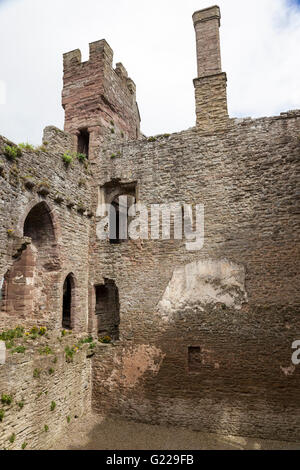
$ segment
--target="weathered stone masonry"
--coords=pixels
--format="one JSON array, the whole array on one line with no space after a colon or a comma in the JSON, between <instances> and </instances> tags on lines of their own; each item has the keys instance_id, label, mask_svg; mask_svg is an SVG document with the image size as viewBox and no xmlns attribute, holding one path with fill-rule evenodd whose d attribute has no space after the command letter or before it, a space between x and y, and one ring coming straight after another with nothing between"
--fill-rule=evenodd
<instances>
[{"instance_id":1,"label":"weathered stone masonry","mask_svg":"<svg viewBox=\"0 0 300 470\"><path fill-rule=\"evenodd\" d=\"M61 329L64 280L71 273L74 278L71 324L74 334L112 335L115 345L97 346L89 374L90 361L82 352L77 357L76 374L85 374L84 385L80 385L78 399L85 401L82 411L90 405L87 383L92 386L92 408L100 413L121 415L125 418L152 423L168 423L205 431L278 439L296 440L300 434L300 368L291 364L292 342L300 338L298 261L299 257L299 212L297 182L300 152L300 111L290 111L275 117L255 119L235 119L227 117L226 76L222 71L219 36L220 14L218 6L194 13L197 47L198 75L195 81L197 127L179 133L146 139L140 134L138 109L135 100L135 88L122 65L112 68L112 51L104 40L90 45L90 61L81 64L80 51L64 55L64 79L63 102L66 114L65 132L46 128L47 153L24 152L14 163L1 156L0 217L0 275L9 285L18 284L1 304L1 327L16 326L19 322L29 327L36 324L55 330ZM205 205L205 244L200 252L187 252L184 240L131 240L116 245L96 237L97 205L124 194L143 204L178 202ZM79 151L82 143L88 144L89 164L77 163L67 169L60 156L67 150ZM21 381L19 356L16 364L12 355L2 371L14 371L12 385ZM69 386L70 375L64 373L63 359L58 373L57 392L61 396L63 385ZM33 223L37 216L48 229L46 240ZM50 445L51 437L47 444L36 438L33 448ZM32 419L24 410L21 421L25 424ZM47 192L40 191L45 178Z\"/></svg>"}]
</instances>

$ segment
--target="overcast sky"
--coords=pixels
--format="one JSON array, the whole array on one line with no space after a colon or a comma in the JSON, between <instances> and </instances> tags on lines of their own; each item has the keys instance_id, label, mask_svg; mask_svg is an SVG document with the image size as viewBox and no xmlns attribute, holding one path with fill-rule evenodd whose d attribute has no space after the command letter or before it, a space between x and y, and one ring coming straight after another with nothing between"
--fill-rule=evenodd
<instances>
[{"instance_id":1,"label":"overcast sky","mask_svg":"<svg viewBox=\"0 0 300 470\"><path fill-rule=\"evenodd\" d=\"M137 85L137 98L141 114L143 132L148 135L182 130L194 125L195 120L193 79L196 75L196 59L195 40L192 16L194 11L213 5L215 0L87 0L0 0L0 133L16 142L41 143L43 127L52 123L62 129L64 116L61 104L62 72L62 54L80 47L84 60L88 60L88 43L105 38L115 52L114 63L122 62ZM233 117L275 115L287 110L300 108L300 0L218 0L222 15L221 26L221 39L223 71L227 72L229 113Z\"/></svg>"}]
</instances>

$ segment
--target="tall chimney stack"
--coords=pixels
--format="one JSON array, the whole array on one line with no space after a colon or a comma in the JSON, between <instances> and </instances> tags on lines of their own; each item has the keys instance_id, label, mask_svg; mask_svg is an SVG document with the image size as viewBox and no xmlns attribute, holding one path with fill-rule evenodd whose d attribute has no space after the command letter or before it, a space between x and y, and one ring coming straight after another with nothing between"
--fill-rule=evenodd
<instances>
[{"instance_id":1,"label":"tall chimney stack","mask_svg":"<svg viewBox=\"0 0 300 470\"><path fill-rule=\"evenodd\" d=\"M193 16L193 20L196 34L198 76L194 81L196 104L197 128L204 132L212 132L216 130L224 128L228 119L227 96L226 90L227 86L227 79L226 74L222 72L221 62L220 41L219 31L221 14L218 6L214 6L209 8L195 12Z\"/></svg>"}]
</instances>

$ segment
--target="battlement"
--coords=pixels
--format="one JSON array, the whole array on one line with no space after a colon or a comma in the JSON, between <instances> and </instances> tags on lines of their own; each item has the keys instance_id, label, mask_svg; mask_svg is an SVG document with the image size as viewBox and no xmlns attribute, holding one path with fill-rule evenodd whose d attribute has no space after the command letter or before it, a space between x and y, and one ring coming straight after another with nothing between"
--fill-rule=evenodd
<instances>
[{"instance_id":1,"label":"battlement","mask_svg":"<svg viewBox=\"0 0 300 470\"><path fill-rule=\"evenodd\" d=\"M68 52L63 55L64 77L67 78L74 77L90 68L95 72L95 67L98 67L98 72L102 71L106 65L112 68L123 82L119 86L123 86L125 91L127 92L126 88L128 88L129 93L135 97L136 95L136 86L133 80L128 77L128 72L122 63L117 63L115 68L113 69L113 51L105 39L103 39L89 44L89 60L82 62L82 58L81 51L78 49ZM63 105L64 107L68 99L63 95Z\"/></svg>"},{"instance_id":2,"label":"battlement","mask_svg":"<svg viewBox=\"0 0 300 470\"><path fill-rule=\"evenodd\" d=\"M89 64L91 62L105 59L112 67L113 61L113 51L108 44L105 39L102 39L89 44L89 60L82 63L82 58L81 51L78 49L63 54L63 58L64 70L65 72L70 67Z\"/></svg>"},{"instance_id":3,"label":"battlement","mask_svg":"<svg viewBox=\"0 0 300 470\"><path fill-rule=\"evenodd\" d=\"M63 81L62 104L65 111L65 130L74 136L74 148L82 130L87 135L93 134L92 145L95 149L108 136L119 136L130 140L139 138L140 132L140 117L136 100L136 86L133 80L128 77L128 73L122 63L117 63L113 69L113 51L105 39L89 44L89 61L82 62L81 50L77 49L63 54L63 68L64 72Z\"/></svg>"}]
</instances>

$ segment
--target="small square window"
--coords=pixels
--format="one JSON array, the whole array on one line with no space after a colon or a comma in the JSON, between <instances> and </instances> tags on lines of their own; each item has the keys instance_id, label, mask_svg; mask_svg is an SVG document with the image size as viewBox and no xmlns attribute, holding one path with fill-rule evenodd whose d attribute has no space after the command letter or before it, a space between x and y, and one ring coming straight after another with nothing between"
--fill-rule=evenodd
<instances>
[{"instance_id":1,"label":"small square window","mask_svg":"<svg viewBox=\"0 0 300 470\"><path fill-rule=\"evenodd\" d=\"M199 347L189 347L188 350L188 366L189 372L196 373L200 372L202 368L202 359L201 348Z\"/></svg>"}]
</instances>

